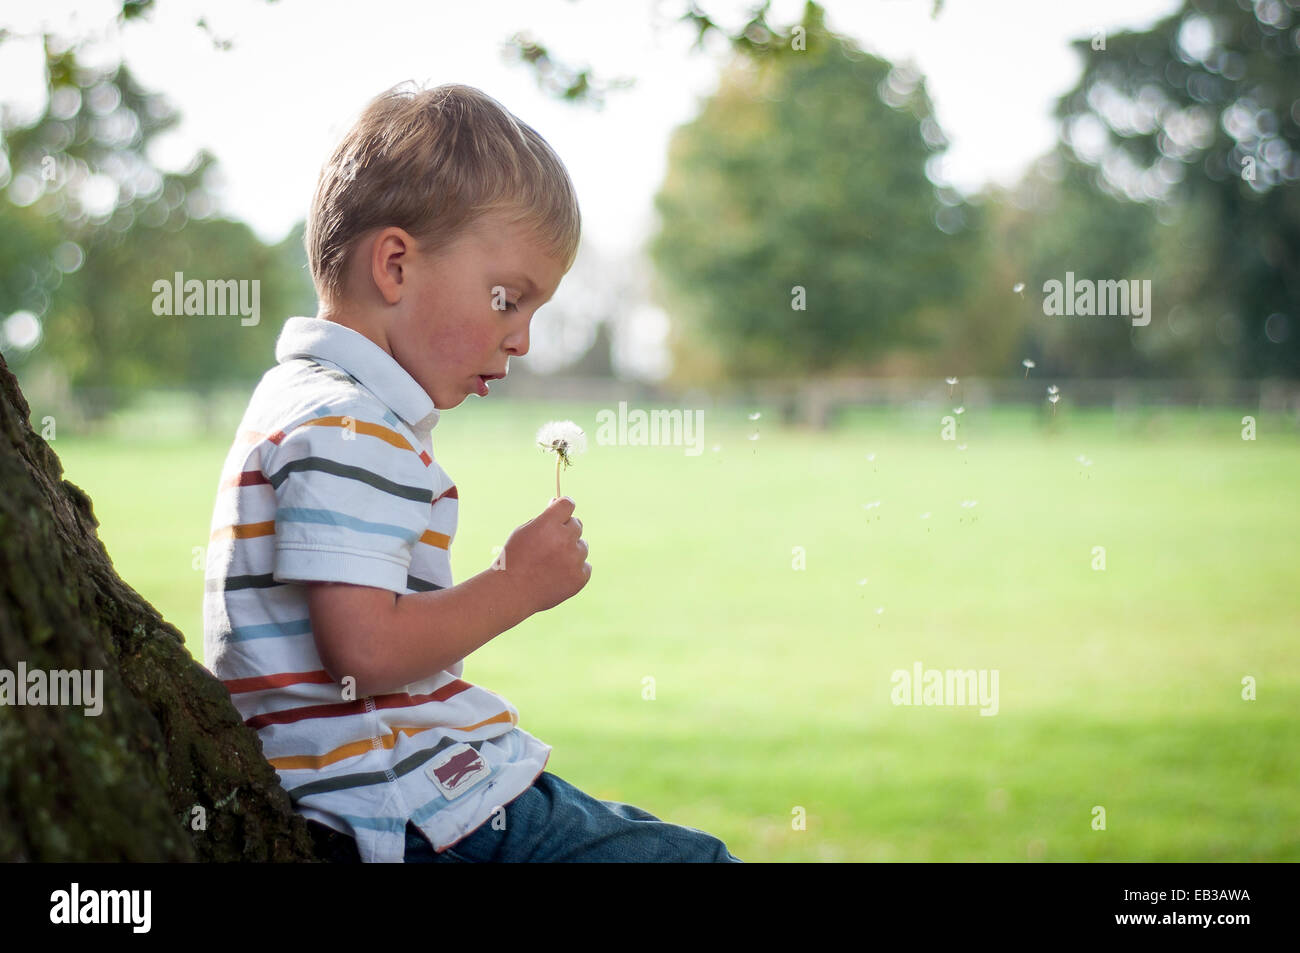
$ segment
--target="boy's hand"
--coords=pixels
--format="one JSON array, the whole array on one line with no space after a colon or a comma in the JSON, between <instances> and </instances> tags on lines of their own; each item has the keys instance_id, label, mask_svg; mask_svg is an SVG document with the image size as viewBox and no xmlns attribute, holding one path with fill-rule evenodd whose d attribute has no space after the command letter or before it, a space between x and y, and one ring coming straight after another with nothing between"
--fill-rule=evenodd
<instances>
[{"instance_id":1,"label":"boy's hand","mask_svg":"<svg viewBox=\"0 0 1300 953\"><path fill-rule=\"evenodd\" d=\"M515 529L507 540L503 551L505 572L511 576L537 611L549 609L573 596L588 583L592 567L585 561L588 551L587 543L581 539L582 522L572 515L576 505L570 497L554 498L543 513Z\"/></svg>"}]
</instances>

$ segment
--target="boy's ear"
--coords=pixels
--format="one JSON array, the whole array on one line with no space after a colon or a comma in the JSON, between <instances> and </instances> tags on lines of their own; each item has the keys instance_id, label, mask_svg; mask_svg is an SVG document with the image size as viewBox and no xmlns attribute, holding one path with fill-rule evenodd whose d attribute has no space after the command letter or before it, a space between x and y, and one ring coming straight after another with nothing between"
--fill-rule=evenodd
<instances>
[{"instance_id":1,"label":"boy's ear","mask_svg":"<svg viewBox=\"0 0 1300 953\"><path fill-rule=\"evenodd\" d=\"M386 304L392 305L399 302L409 277L407 270L410 266L416 246L413 236L399 227L393 226L382 229L375 234L370 243L370 277Z\"/></svg>"}]
</instances>

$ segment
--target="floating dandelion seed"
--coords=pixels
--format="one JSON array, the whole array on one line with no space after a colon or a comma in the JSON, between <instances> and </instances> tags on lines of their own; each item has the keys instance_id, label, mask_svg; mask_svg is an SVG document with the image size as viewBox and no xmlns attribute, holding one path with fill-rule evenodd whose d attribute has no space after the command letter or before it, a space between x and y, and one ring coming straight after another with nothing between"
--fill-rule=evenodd
<instances>
[{"instance_id":1,"label":"floating dandelion seed","mask_svg":"<svg viewBox=\"0 0 1300 953\"><path fill-rule=\"evenodd\" d=\"M930 518L931 514L930 512L921 513L919 518L923 520Z\"/></svg>"},{"instance_id":2,"label":"floating dandelion seed","mask_svg":"<svg viewBox=\"0 0 1300 953\"><path fill-rule=\"evenodd\" d=\"M876 453L870 453L866 455L866 460L869 462L874 462L876 457Z\"/></svg>"},{"instance_id":3,"label":"floating dandelion seed","mask_svg":"<svg viewBox=\"0 0 1300 953\"><path fill-rule=\"evenodd\" d=\"M761 412L756 411L748 415L748 419L752 421L753 420L758 420L761 416Z\"/></svg>"},{"instance_id":4,"label":"floating dandelion seed","mask_svg":"<svg viewBox=\"0 0 1300 953\"><path fill-rule=\"evenodd\" d=\"M953 388L958 382L958 377L947 377L945 380L949 387L949 396L951 397L953 393Z\"/></svg>"},{"instance_id":5,"label":"floating dandelion seed","mask_svg":"<svg viewBox=\"0 0 1300 953\"><path fill-rule=\"evenodd\" d=\"M756 431L755 433L751 434L748 439L752 441L755 441L759 439L759 435Z\"/></svg>"},{"instance_id":6,"label":"floating dandelion seed","mask_svg":"<svg viewBox=\"0 0 1300 953\"><path fill-rule=\"evenodd\" d=\"M556 499L561 496L559 475L561 464L566 468L572 464L572 456L586 452L586 436L583 430L571 421L552 421L543 425L536 434L537 444L546 452L555 452L557 456L556 475Z\"/></svg>"},{"instance_id":7,"label":"floating dandelion seed","mask_svg":"<svg viewBox=\"0 0 1300 953\"><path fill-rule=\"evenodd\" d=\"M1025 377L1027 378L1030 369L1034 368L1037 364L1032 360L1027 358L1022 361L1022 365L1026 368L1025 373Z\"/></svg>"},{"instance_id":8,"label":"floating dandelion seed","mask_svg":"<svg viewBox=\"0 0 1300 953\"><path fill-rule=\"evenodd\" d=\"M885 610L883 606L879 606L881 607L877 607L875 611L877 615L883 615Z\"/></svg>"},{"instance_id":9,"label":"floating dandelion seed","mask_svg":"<svg viewBox=\"0 0 1300 953\"><path fill-rule=\"evenodd\" d=\"M964 406L959 406L954 409L954 414L959 415L963 414L965 410Z\"/></svg>"},{"instance_id":10,"label":"floating dandelion seed","mask_svg":"<svg viewBox=\"0 0 1300 953\"><path fill-rule=\"evenodd\" d=\"M1049 385L1046 392L1050 395L1056 394L1059 392L1059 388L1055 385Z\"/></svg>"},{"instance_id":11,"label":"floating dandelion seed","mask_svg":"<svg viewBox=\"0 0 1300 953\"><path fill-rule=\"evenodd\" d=\"M961 506L964 508L972 508L977 505L978 501L976 500L966 500L961 502Z\"/></svg>"},{"instance_id":12,"label":"floating dandelion seed","mask_svg":"<svg viewBox=\"0 0 1300 953\"><path fill-rule=\"evenodd\" d=\"M967 444L963 443L958 443L955 448L960 451L963 451L967 449Z\"/></svg>"},{"instance_id":13,"label":"floating dandelion seed","mask_svg":"<svg viewBox=\"0 0 1300 953\"><path fill-rule=\"evenodd\" d=\"M722 449L720 444L716 444L711 448L713 452L718 452Z\"/></svg>"},{"instance_id":14,"label":"floating dandelion seed","mask_svg":"<svg viewBox=\"0 0 1300 953\"><path fill-rule=\"evenodd\" d=\"M1017 282L1013 287L1013 293L1022 294L1026 285L1022 282Z\"/></svg>"},{"instance_id":15,"label":"floating dandelion seed","mask_svg":"<svg viewBox=\"0 0 1300 953\"><path fill-rule=\"evenodd\" d=\"M860 586L865 585L868 581L869 580L865 577L861 579L856 583Z\"/></svg>"},{"instance_id":16,"label":"floating dandelion seed","mask_svg":"<svg viewBox=\"0 0 1300 953\"><path fill-rule=\"evenodd\" d=\"M1075 460L1085 467L1089 467L1093 465L1093 461L1088 458L1084 455L1079 455Z\"/></svg>"}]
</instances>

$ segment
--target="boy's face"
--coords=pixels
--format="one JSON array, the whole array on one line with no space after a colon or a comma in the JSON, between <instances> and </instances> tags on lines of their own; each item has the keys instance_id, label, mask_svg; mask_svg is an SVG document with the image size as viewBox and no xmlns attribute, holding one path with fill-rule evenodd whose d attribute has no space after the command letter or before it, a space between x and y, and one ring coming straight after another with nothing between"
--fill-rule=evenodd
<instances>
[{"instance_id":1,"label":"boy's face","mask_svg":"<svg viewBox=\"0 0 1300 953\"><path fill-rule=\"evenodd\" d=\"M403 258L401 299L390 313L385 336L391 356L425 389L439 410L455 408L470 394L482 394L481 376L505 376L510 356L523 357L529 350L529 327L533 314L553 296L563 276L562 263L546 254L521 226L505 225L497 214L486 216L452 245L433 257L418 248ZM504 311L492 306L504 301Z\"/></svg>"}]
</instances>

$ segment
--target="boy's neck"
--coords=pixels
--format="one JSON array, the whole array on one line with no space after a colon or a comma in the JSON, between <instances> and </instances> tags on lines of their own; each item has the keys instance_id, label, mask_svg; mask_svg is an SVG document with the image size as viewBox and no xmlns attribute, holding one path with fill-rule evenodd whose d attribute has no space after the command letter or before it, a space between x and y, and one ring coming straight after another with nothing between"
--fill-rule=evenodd
<instances>
[{"instance_id":1,"label":"boy's neck","mask_svg":"<svg viewBox=\"0 0 1300 953\"><path fill-rule=\"evenodd\" d=\"M392 351L388 344L384 327L380 322L368 320L366 316L358 313L356 309L344 309L322 303L318 309L317 318L339 324L363 335L392 356Z\"/></svg>"}]
</instances>

